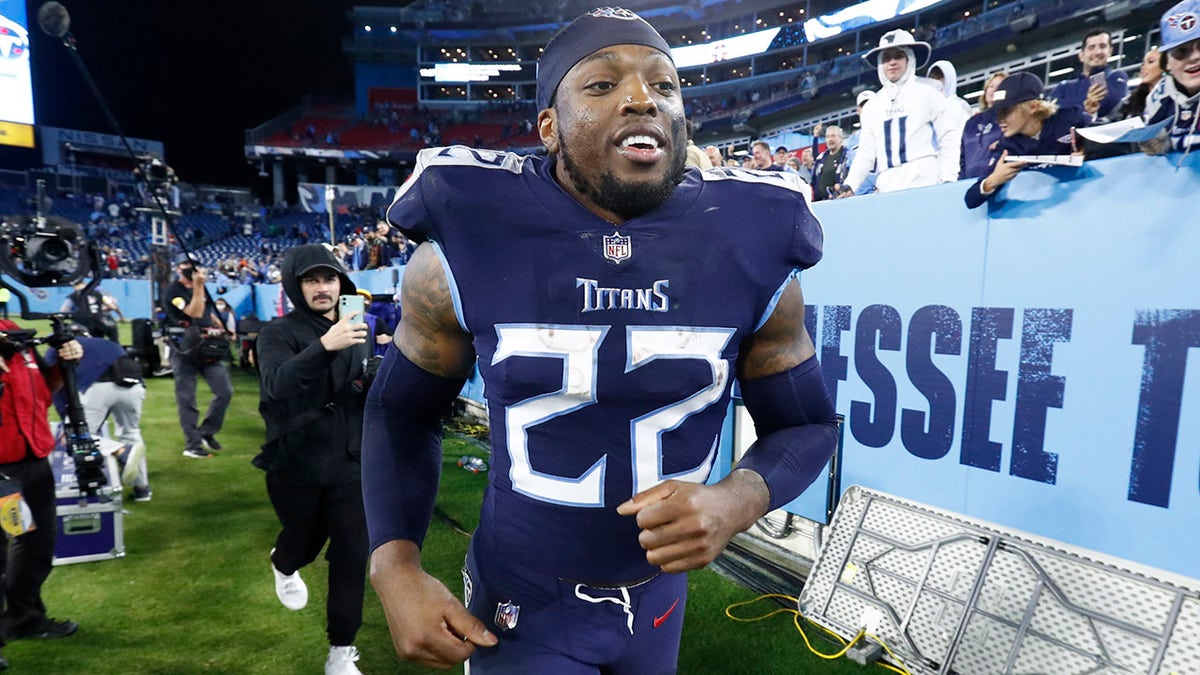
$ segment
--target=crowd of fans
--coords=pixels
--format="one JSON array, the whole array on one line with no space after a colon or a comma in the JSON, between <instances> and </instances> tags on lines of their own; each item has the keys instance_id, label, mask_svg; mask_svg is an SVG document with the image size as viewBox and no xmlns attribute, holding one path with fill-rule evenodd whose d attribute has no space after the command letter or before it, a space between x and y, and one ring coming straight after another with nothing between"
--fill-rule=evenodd
<instances>
[{"instance_id":1,"label":"crowd of fans","mask_svg":"<svg viewBox=\"0 0 1200 675\"><path fill-rule=\"evenodd\" d=\"M829 127L822 143L822 124L813 129L811 148L774 148L761 140L753 143L749 152L736 152L727 157L714 147L706 148L707 165L732 165L750 169L793 172L813 188L815 200L898 190L969 178L977 180L965 197L971 209L984 203L1023 169L1071 162L1070 156L1098 158L1141 151L1156 155L1167 151L1188 152L1200 145L1200 30L1194 19L1200 9L1197 0L1186 0L1166 11L1161 20L1161 46L1148 52L1142 62L1137 85L1130 90L1125 73L1110 67L1113 39L1108 28L1092 28L1081 41L1076 74L1048 91L1040 78L1030 72L994 72L987 79L976 109L957 96L955 67L949 61L938 61L921 75L932 48L903 29L886 33L862 59L877 68L882 97L865 90L858 99L861 130L846 139L841 128ZM1152 138L1136 143L1092 144L1076 134L1076 130L1134 119L1160 128ZM820 161L833 153L833 165Z\"/></svg>"}]
</instances>

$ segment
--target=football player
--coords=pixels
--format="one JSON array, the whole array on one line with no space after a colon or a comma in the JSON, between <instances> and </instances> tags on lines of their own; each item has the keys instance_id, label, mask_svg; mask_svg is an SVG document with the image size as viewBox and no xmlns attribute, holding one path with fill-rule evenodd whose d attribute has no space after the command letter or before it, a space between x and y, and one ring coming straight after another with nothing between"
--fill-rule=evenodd
<instances>
[{"instance_id":1,"label":"football player","mask_svg":"<svg viewBox=\"0 0 1200 675\"><path fill-rule=\"evenodd\" d=\"M364 498L372 547L371 578L383 604L397 652L405 659L444 669L470 658L470 673L662 673L675 671L686 598L686 572L712 562L734 535L799 494L819 473L836 446L836 418L807 332L798 271L820 261L823 235L805 196L808 190L792 173L685 169L685 125L679 78L666 42L647 22L628 10L605 8L586 13L559 32L547 45L538 66L538 130L549 156L530 157L458 147L425 150L388 211L388 220L422 243L404 272L402 320L368 399L363 444ZM431 518L441 463L439 418L477 365L485 383L493 454L489 482L463 573L467 607L421 567L421 545ZM735 469L721 481L708 485L735 375L760 436Z\"/></svg>"}]
</instances>

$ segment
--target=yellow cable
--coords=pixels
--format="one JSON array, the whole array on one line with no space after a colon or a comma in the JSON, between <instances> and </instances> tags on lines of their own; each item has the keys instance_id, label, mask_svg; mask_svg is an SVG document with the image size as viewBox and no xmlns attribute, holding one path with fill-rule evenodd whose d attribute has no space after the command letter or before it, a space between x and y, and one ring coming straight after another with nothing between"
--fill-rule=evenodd
<instances>
[{"instance_id":1,"label":"yellow cable","mask_svg":"<svg viewBox=\"0 0 1200 675\"><path fill-rule=\"evenodd\" d=\"M801 624L802 615L796 610L782 607L762 615L746 618L736 616L731 610L748 605L767 599L775 599L782 600L794 605L798 602L797 598L782 594L771 593L758 596L752 599L731 604L725 608L725 615L732 620L742 622L754 622L763 620L775 615L784 613L792 615L793 623L811 653L823 659L830 660L841 658L861 639L868 638L878 643L895 662L899 664L898 668L877 660L876 665L900 675L913 675L881 638L873 634L867 634L863 628L848 642L838 634L818 624L813 624L839 641L844 643L843 649L833 654L826 654L815 650Z\"/></svg>"},{"instance_id":2,"label":"yellow cable","mask_svg":"<svg viewBox=\"0 0 1200 675\"><path fill-rule=\"evenodd\" d=\"M841 650L833 654L824 654L816 650L811 644L800 622L801 616L798 611L793 618L793 622L795 626L811 653L823 659L831 660L840 658L846 654L863 635L861 630L855 637L845 644Z\"/></svg>"},{"instance_id":3,"label":"yellow cable","mask_svg":"<svg viewBox=\"0 0 1200 675\"><path fill-rule=\"evenodd\" d=\"M798 602L797 598L787 595L771 593L773 594L764 594L750 600L731 604L726 608L725 613L732 620L744 622L753 622L762 620L778 614L785 613L792 615L794 625L800 634L810 652L823 659L832 660L842 657L853 645L856 640L861 637L862 633L849 643L840 651L834 654L825 654L818 651L813 647L800 623L800 614L797 610L783 607L759 616L748 618L737 617L731 612L734 608L749 605L764 599L780 599L794 605Z\"/></svg>"},{"instance_id":4,"label":"yellow cable","mask_svg":"<svg viewBox=\"0 0 1200 675\"><path fill-rule=\"evenodd\" d=\"M903 663L881 638L873 634L866 634L866 637L878 643L895 662L899 665L899 669L893 667L886 664L879 664L887 668L903 675L912 675L911 673Z\"/></svg>"},{"instance_id":5,"label":"yellow cable","mask_svg":"<svg viewBox=\"0 0 1200 675\"><path fill-rule=\"evenodd\" d=\"M766 614L759 616L748 618L742 618L734 615L731 611L735 608L749 605L765 599L778 599L786 601L790 604L794 605L799 601L795 597L782 594L764 594L750 600L734 603L728 606L725 611L726 616L733 620L741 622L754 622L766 619L777 614L786 613L797 614L797 611L786 607L782 607Z\"/></svg>"}]
</instances>

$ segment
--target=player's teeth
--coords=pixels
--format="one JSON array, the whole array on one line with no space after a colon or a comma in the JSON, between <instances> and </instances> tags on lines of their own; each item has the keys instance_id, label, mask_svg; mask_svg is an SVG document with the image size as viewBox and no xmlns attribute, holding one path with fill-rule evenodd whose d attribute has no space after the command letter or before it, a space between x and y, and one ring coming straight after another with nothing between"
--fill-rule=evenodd
<instances>
[{"instance_id":1,"label":"player's teeth","mask_svg":"<svg viewBox=\"0 0 1200 675\"><path fill-rule=\"evenodd\" d=\"M635 135L628 137L622 141L622 147L627 147L631 145L647 145L655 148L659 147L657 141L651 137L643 135Z\"/></svg>"}]
</instances>

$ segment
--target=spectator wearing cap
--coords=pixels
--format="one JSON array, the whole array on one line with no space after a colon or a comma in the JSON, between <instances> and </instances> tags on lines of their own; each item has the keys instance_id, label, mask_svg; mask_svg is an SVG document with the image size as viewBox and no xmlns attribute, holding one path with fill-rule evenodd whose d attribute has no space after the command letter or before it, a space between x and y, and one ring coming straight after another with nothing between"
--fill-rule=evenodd
<instances>
[{"instance_id":1,"label":"spectator wearing cap","mask_svg":"<svg viewBox=\"0 0 1200 675\"><path fill-rule=\"evenodd\" d=\"M1108 61L1112 54L1111 36L1107 28L1095 28L1085 35L1078 57L1082 65L1076 77L1059 83L1051 92L1050 99L1055 101L1062 107L1079 106L1097 119L1106 119L1126 96L1128 92L1127 76L1123 71L1108 69Z\"/></svg>"},{"instance_id":2,"label":"spectator wearing cap","mask_svg":"<svg viewBox=\"0 0 1200 675\"><path fill-rule=\"evenodd\" d=\"M917 80L915 70L929 60L930 48L928 43L916 41L907 30L897 29L884 34L877 46L862 57L876 67L882 90L865 105L861 118L862 126L859 145L842 193L856 193L873 167L878 173L876 187L880 193L957 181L964 114L939 91Z\"/></svg>"},{"instance_id":3,"label":"spectator wearing cap","mask_svg":"<svg viewBox=\"0 0 1200 675\"><path fill-rule=\"evenodd\" d=\"M999 70L987 79L979 103L979 112L968 119L964 127L960 157L960 178L979 178L990 172L991 156L996 146L1003 136L995 112L992 108L994 95L1001 82L1007 77L1007 73Z\"/></svg>"},{"instance_id":4,"label":"spectator wearing cap","mask_svg":"<svg viewBox=\"0 0 1200 675\"><path fill-rule=\"evenodd\" d=\"M858 149L861 132L861 119L866 103L875 96L875 92L871 90L864 90L857 95L856 100L856 113L860 121L853 126L858 127L845 138L845 147L852 153ZM814 135L821 133L819 124L814 130Z\"/></svg>"},{"instance_id":5,"label":"spectator wearing cap","mask_svg":"<svg viewBox=\"0 0 1200 675\"><path fill-rule=\"evenodd\" d=\"M848 154L847 174L857 152L861 135L861 121L865 106L876 94L873 90L863 90L856 96L856 111L860 122L854 124L857 128L843 140ZM856 194L861 195L875 192L875 181L877 176L873 163L869 171L855 192L842 191L839 185L839 193L833 197L844 197ZM819 125L814 129L814 134L818 133Z\"/></svg>"},{"instance_id":6,"label":"spectator wearing cap","mask_svg":"<svg viewBox=\"0 0 1200 675\"><path fill-rule=\"evenodd\" d=\"M1165 70L1168 76L1162 77L1149 95L1143 117L1148 126L1167 122L1158 139L1143 145L1143 150L1151 154L1157 154L1166 151L1185 152L1200 148L1200 24L1200 0L1184 0L1166 11L1161 20L1162 51L1166 56Z\"/></svg>"},{"instance_id":7,"label":"spectator wearing cap","mask_svg":"<svg viewBox=\"0 0 1200 675\"><path fill-rule=\"evenodd\" d=\"M786 146L780 145L775 148L773 158L775 166L784 167L786 164L788 159L793 156Z\"/></svg>"},{"instance_id":8,"label":"spectator wearing cap","mask_svg":"<svg viewBox=\"0 0 1200 675\"><path fill-rule=\"evenodd\" d=\"M1030 73L1017 73L1002 81L993 97L992 108L995 112L1003 137L992 154L989 173L980 179L968 189L965 198L968 208L976 208L984 203L1026 167L1026 163L1006 161L1008 156L1053 155L1074 154L1073 129L1089 125L1092 118L1079 107L1059 107L1057 103L1043 99L1043 84L1040 78Z\"/></svg>"}]
</instances>

